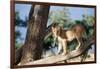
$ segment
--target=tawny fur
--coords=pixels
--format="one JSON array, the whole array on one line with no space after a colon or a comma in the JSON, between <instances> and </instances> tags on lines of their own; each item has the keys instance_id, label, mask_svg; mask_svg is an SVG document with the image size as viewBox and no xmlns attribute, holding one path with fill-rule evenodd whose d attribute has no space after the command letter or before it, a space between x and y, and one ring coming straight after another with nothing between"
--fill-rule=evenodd
<instances>
[{"instance_id":1,"label":"tawny fur","mask_svg":"<svg viewBox=\"0 0 100 69\"><path fill-rule=\"evenodd\" d=\"M82 42L83 33L85 33L85 29L82 25L78 24L71 27L71 29L65 30L64 29L60 27L59 27L56 23L52 25L52 31L54 39L55 41L57 38L58 44L58 54L59 53L61 49L59 49L60 48L64 49L63 50L62 55L64 55L68 53L67 44L69 42L74 41L72 40L77 39L78 45L76 46L76 50L81 46Z\"/></svg>"}]
</instances>

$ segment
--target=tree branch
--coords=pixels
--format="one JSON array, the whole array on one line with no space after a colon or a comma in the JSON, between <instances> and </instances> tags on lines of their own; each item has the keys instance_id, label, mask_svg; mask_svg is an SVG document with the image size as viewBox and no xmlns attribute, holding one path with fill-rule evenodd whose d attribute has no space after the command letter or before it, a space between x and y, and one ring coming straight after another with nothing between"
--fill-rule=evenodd
<instances>
[{"instance_id":1,"label":"tree branch","mask_svg":"<svg viewBox=\"0 0 100 69\"><path fill-rule=\"evenodd\" d=\"M74 50L70 52L66 55L58 55L49 57L35 61L24 64L26 65L30 65L43 64L52 64L57 62L66 60L77 57L81 55L94 43L95 43L94 37L89 38L86 42L85 40L84 44L77 50Z\"/></svg>"}]
</instances>

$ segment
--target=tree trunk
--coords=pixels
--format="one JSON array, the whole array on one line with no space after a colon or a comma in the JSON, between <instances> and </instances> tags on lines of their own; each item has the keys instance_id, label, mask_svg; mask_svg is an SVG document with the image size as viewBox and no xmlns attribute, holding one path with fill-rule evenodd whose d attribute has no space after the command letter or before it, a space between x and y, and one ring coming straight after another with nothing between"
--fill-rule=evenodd
<instances>
[{"instance_id":1,"label":"tree trunk","mask_svg":"<svg viewBox=\"0 0 100 69\"><path fill-rule=\"evenodd\" d=\"M32 18L29 18L32 20L29 20L27 32L26 39L23 47L21 60L20 65L22 65L28 62L36 60L41 58L42 50L42 44L46 30L46 28L48 16L50 6L44 5L35 5L34 10L34 14L32 14Z\"/></svg>"},{"instance_id":2,"label":"tree trunk","mask_svg":"<svg viewBox=\"0 0 100 69\"><path fill-rule=\"evenodd\" d=\"M15 63L16 65L20 62L22 55L23 46L21 47L20 48L16 50L15 55ZM32 4L29 14L28 18L29 22L34 22L34 6L36 5ZM26 43L28 38L28 33L27 34L25 41ZM28 31L27 29L27 33ZM32 20L32 18L33 18L33 19Z\"/></svg>"}]
</instances>

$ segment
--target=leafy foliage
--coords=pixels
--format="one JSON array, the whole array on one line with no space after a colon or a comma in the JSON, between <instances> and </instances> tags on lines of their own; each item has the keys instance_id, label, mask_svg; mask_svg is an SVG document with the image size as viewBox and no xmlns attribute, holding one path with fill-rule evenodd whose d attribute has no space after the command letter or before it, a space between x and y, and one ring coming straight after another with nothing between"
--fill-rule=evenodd
<instances>
[{"instance_id":1,"label":"leafy foliage","mask_svg":"<svg viewBox=\"0 0 100 69\"><path fill-rule=\"evenodd\" d=\"M93 29L94 31L93 27L94 23L94 17L89 15L84 15L83 13L82 18L82 20L74 20L70 18L70 14L69 9L64 7L64 8L61 9L63 10L51 11L49 14L48 24L49 23L55 22L60 24L58 25L61 26L65 29L67 29L76 24L81 24L85 27L86 31L86 33L85 37L87 37L93 34ZM77 41L75 40L73 41L72 42L68 44L70 50L76 49L75 48L76 45L77 47ZM52 45L53 39L52 37L51 39L51 35L46 41L43 42L45 42L45 46L44 47L50 46L50 42ZM49 42L49 46L48 44Z\"/></svg>"},{"instance_id":2,"label":"leafy foliage","mask_svg":"<svg viewBox=\"0 0 100 69\"><path fill-rule=\"evenodd\" d=\"M51 48L52 44L54 41L52 36L53 35L49 36L50 37L46 39L43 43L43 47L45 50L49 50Z\"/></svg>"},{"instance_id":3,"label":"leafy foliage","mask_svg":"<svg viewBox=\"0 0 100 69\"><path fill-rule=\"evenodd\" d=\"M49 23L55 22L60 24L58 25L60 26L64 26L64 27L68 26L69 23L70 25L71 20L69 16L70 13L69 12L68 8L64 7L62 10L56 11L51 11L49 15Z\"/></svg>"}]
</instances>

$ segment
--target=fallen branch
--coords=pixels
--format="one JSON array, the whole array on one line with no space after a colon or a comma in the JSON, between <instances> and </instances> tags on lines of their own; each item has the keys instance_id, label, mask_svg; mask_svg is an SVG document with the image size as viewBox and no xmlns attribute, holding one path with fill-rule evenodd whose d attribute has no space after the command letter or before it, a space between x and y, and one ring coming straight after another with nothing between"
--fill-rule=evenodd
<instances>
[{"instance_id":1,"label":"fallen branch","mask_svg":"<svg viewBox=\"0 0 100 69\"><path fill-rule=\"evenodd\" d=\"M88 50L86 49L91 46L95 41L92 37L90 38L86 41L84 42L84 46L83 44L78 50L75 50L70 52L66 55L58 55L49 57L35 61L30 62L23 65L30 65L43 64L50 64L57 63L57 62L66 60L80 56L80 55L86 51L84 50Z\"/></svg>"}]
</instances>

